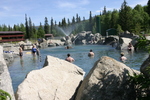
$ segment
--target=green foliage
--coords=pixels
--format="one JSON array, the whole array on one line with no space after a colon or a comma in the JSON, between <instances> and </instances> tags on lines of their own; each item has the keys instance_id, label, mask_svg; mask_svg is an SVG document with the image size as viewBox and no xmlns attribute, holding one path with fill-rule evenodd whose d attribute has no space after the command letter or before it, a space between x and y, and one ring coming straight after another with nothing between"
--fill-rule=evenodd
<instances>
[{"instance_id":1,"label":"green foliage","mask_svg":"<svg viewBox=\"0 0 150 100\"><path fill-rule=\"evenodd\" d=\"M89 14L89 19L86 19L86 21L84 16L82 21L80 17L77 13L75 17L73 16L71 20L71 22L69 19L63 18L61 22L58 22L58 25L55 20L55 24L52 17L50 21L50 26L47 17L45 17L44 25L43 26L39 26L41 25L35 27L31 20L31 18L30 17L28 21L27 15L25 15L25 25L23 24L18 25L14 25L12 29L9 25L8 27L4 24L5 25L0 25L0 31L21 31L25 33L25 35L24 33L26 39L35 38L44 38L44 34L49 34L53 34L54 38L56 36L63 36L63 32L60 30L58 30L57 26L63 29L71 26L72 28L72 34L77 34L82 31L92 31L93 35L94 34L97 32L104 36L106 35L106 30L113 28L117 30L119 34L123 32L129 30L127 31L137 34L141 34L139 33L143 32L147 34L149 33L150 35L150 15L149 17L150 0L148 2L146 6L142 6L138 4L133 8L132 9L129 5L128 7L126 0L124 0L124 1L121 6L120 10L107 11L105 6L103 11L102 14L94 16L93 18L91 10ZM100 20L96 20L97 16ZM76 25L79 24L81 25Z\"/></svg>"},{"instance_id":2,"label":"green foliage","mask_svg":"<svg viewBox=\"0 0 150 100\"><path fill-rule=\"evenodd\" d=\"M45 17L44 30L45 34L50 34L50 29L49 31L50 28L48 23L48 19L49 18Z\"/></svg>"},{"instance_id":3,"label":"green foliage","mask_svg":"<svg viewBox=\"0 0 150 100\"><path fill-rule=\"evenodd\" d=\"M148 0L147 5L148 5L147 8L147 12L149 15L150 17L150 0Z\"/></svg>"},{"instance_id":4,"label":"green foliage","mask_svg":"<svg viewBox=\"0 0 150 100\"><path fill-rule=\"evenodd\" d=\"M10 94L5 91L0 89L0 100L9 100L6 98L10 98L8 99L11 100L11 98Z\"/></svg>"},{"instance_id":5,"label":"green foliage","mask_svg":"<svg viewBox=\"0 0 150 100\"><path fill-rule=\"evenodd\" d=\"M135 93L136 93L137 100L149 100L150 98L150 78L146 77L142 74L136 75L138 74L134 74L134 76L130 76L130 82L134 84Z\"/></svg>"},{"instance_id":6,"label":"green foliage","mask_svg":"<svg viewBox=\"0 0 150 100\"><path fill-rule=\"evenodd\" d=\"M120 25L118 23L117 28L117 30L116 28L118 35L123 32L123 31Z\"/></svg>"},{"instance_id":7,"label":"green foliage","mask_svg":"<svg viewBox=\"0 0 150 100\"><path fill-rule=\"evenodd\" d=\"M147 40L144 36L140 36L140 38L136 40L138 40L138 44L137 42L136 46L139 50L140 49L148 51L150 55L150 40Z\"/></svg>"}]
</instances>

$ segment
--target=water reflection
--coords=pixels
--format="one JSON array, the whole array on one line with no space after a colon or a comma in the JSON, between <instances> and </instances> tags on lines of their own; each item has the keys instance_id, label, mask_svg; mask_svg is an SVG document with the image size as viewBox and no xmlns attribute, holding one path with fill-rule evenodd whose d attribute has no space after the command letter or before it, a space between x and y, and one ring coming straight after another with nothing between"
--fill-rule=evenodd
<instances>
[{"instance_id":1,"label":"water reflection","mask_svg":"<svg viewBox=\"0 0 150 100\"><path fill-rule=\"evenodd\" d=\"M20 64L23 68L24 66L24 62L22 57L20 57Z\"/></svg>"}]
</instances>

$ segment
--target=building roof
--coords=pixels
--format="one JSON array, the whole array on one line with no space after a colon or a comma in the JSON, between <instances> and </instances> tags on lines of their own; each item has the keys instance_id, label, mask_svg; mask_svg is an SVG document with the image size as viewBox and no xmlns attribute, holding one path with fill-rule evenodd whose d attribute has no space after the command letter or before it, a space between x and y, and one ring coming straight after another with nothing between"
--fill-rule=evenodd
<instances>
[{"instance_id":1,"label":"building roof","mask_svg":"<svg viewBox=\"0 0 150 100\"><path fill-rule=\"evenodd\" d=\"M53 38L53 34L45 34L45 36L52 36Z\"/></svg>"},{"instance_id":2,"label":"building roof","mask_svg":"<svg viewBox=\"0 0 150 100\"><path fill-rule=\"evenodd\" d=\"M25 32L17 31L0 31L0 34L14 34L19 33L23 33Z\"/></svg>"}]
</instances>

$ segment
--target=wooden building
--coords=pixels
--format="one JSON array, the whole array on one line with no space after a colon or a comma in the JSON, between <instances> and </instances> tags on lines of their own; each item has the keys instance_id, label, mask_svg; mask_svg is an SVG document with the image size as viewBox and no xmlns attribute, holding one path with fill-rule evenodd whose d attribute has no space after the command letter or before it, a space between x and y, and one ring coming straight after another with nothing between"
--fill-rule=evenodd
<instances>
[{"instance_id":1,"label":"wooden building","mask_svg":"<svg viewBox=\"0 0 150 100\"><path fill-rule=\"evenodd\" d=\"M24 33L20 31L0 31L0 42L9 42L20 41L24 41Z\"/></svg>"},{"instance_id":2,"label":"wooden building","mask_svg":"<svg viewBox=\"0 0 150 100\"><path fill-rule=\"evenodd\" d=\"M53 34L45 34L45 39L47 40L48 39L52 39L53 38Z\"/></svg>"}]
</instances>

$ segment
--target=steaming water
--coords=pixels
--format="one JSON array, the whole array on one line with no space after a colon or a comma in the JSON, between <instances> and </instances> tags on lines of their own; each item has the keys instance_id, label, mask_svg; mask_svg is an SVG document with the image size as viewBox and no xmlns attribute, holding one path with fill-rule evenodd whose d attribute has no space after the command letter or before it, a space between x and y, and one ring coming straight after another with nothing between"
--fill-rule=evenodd
<instances>
[{"instance_id":1,"label":"steaming water","mask_svg":"<svg viewBox=\"0 0 150 100\"><path fill-rule=\"evenodd\" d=\"M41 57L35 56L31 55L33 54L29 54L28 55L29 51L24 51L24 54L22 58L19 57L15 59L15 61L9 65L8 70L9 68L10 75L12 79L13 87L14 91L16 92L18 85L23 81L29 71L34 70L42 68L45 60L46 56L49 55L60 58L60 59L64 59L66 58L68 53L72 54L71 55L75 60L74 64L82 68L86 73L87 76L87 74L93 66L96 61L101 57L104 56L108 56L115 59L119 61L120 53L122 51L114 49L110 46L104 45L79 45L77 46L73 46L73 48L71 49L65 49L64 46L62 46L46 48L40 50L41 54ZM144 52L136 52L130 53L125 50L126 51L123 51L128 60L124 63L131 68L138 70L139 70L141 65L146 58L148 57L148 53ZM91 48L95 54L94 58L91 58L87 56L88 53Z\"/></svg>"}]
</instances>

